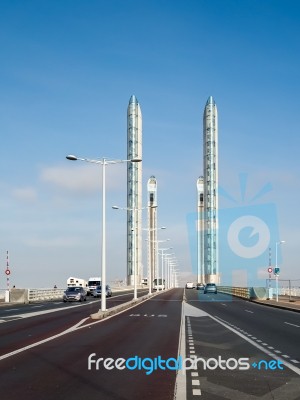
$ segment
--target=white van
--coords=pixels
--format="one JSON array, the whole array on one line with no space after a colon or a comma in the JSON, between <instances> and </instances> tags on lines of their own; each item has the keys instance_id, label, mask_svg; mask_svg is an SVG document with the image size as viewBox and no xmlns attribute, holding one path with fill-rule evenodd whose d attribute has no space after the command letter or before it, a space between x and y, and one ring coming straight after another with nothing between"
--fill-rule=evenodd
<instances>
[{"instance_id":1,"label":"white van","mask_svg":"<svg viewBox=\"0 0 300 400\"><path fill-rule=\"evenodd\" d=\"M97 286L101 285L101 278L99 277L90 277L88 281L88 288L87 293L88 295L92 295L94 288L95 290Z\"/></svg>"},{"instance_id":2,"label":"white van","mask_svg":"<svg viewBox=\"0 0 300 400\"><path fill-rule=\"evenodd\" d=\"M164 290L165 288L165 280L161 278L157 278L159 279L154 279L153 284L153 290Z\"/></svg>"}]
</instances>

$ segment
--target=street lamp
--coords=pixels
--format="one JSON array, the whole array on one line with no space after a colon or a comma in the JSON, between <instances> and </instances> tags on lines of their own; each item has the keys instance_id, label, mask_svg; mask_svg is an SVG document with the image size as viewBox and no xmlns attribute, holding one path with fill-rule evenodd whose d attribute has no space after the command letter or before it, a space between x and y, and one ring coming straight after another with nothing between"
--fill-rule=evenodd
<instances>
[{"instance_id":1,"label":"street lamp","mask_svg":"<svg viewBox=\"0 0 300 400\"><path fill-rule=\"evenodd\" d=\"M171 288L172 284L171 286L173 273L174 268L178 266L178 264L176 260L177 259L169 259L168 262L168 288Z\"/></svg>"},{"instance_id":2,"label":"street lamp","mask_svg":"<svg viewBox=\"0 0 300 400\"><path fill-rule=\"evenodd\" d=\"M161 251L161 275L162 285L162 289L163 291L164 282L163 277L164 279L164 258L163 260L164 255L164 251L170 250L174 248L170 247L168 248L166 248L158 249L158 252ZM156 290L159 290L159 285L158 283L158 289ZM159 275L159 270L158 273Z\"/></svg>"},{"instance_id":3,"label":"street lamp","mask_svg":"<svg viewBox=\"0 0 300 400\"><path fill-rule=\"evenodd\" d=\"M165 289L168 288L168 266L166 262L167 260L168 262L168 257L175 255L175 253L164 253L162 257L162 279L165 280Z\"/></svg>"},{"instance_id":4,"label":"street lamp","mask_svg":"<svg viewBox=\"0 0 300 400\"><path fill-rule=\"evenodd\" d=\"M74 155L69 155L65 157L69 160L74 161L80 160L91 163L98 164L102 165L102 259L101 282L101 310L102 312L106 311L106 211L106 202L105 204L106 196L106 184L105 180L106 174L105 175L106 169L106 165L113 164L129 162L141 162L141 159L119 160L118 159L114 160L109 160L104 157L101 159L91 159L78 157Z\"/></svg>"},{"instance_id":5,"label":"street lamp","mask_svg":"<svg viewBox=\"0 0 300 400\"><path fill-rule=\"evenodd\" d=\"M176 253L171 253L169 254L165 254L166 268L166 281L167 283L166 288L169 289L170 287L170 272L171 264L174 265L175 263L176 258L174 254ZM173 257L170 257L171 256Z\"/></svg>"},{"instance_id":6,"label":"street lamp","mask_svg":"<svg viewBox=\"0 0 300 400\"><path fill-rule=\"evenodd\" d=\"M177 288L178 286L178 279L179 271L180 270L176 269L174 271L174 287Z\"/></svg>"},{"instance_id":7,"label":"street lamp","mask_svg":"<svg viewBox=\"0 0 300 400\"><path fill-rule=\"evenodd\" d=\"M158 244L164 242L170 241L169 237L168 239L163 240L159 240L149 241L152 242L155 244L156 260L156 270L154 271L156 278L158 284L159 280L158 282L159 268L159 251ZM159 285L157 285L157 289L155 290L159 291ZM153 279L155 278L153 277L152 277Z\"/></svg>"},{"instance_id":8,"label":"street lamp","mask_svg":"<svg viewBox=\"0 0 300 400\"><path fill-rule=\"evenodd\" d=\"M136 246L135 240L136 232L133 231L133 266L134 286L134 295L133 299L136 300L137 298L137 281L136 277L137 273L136 262L136 250L135 246ZM136 211L144 209L144 207L140 208L130 208L126 207L112 206L112 208L118 210L118 209L121 210L133 211L133 226L135 226L135 217Z\"/></svg>"},{"instance_id":9,"label":"street lamp","mask_svg":"<svg viewBox=\"0 0 300 400\"><path fill-rule=\"evenodd\" d=\"M281 241L276 242L275 247L275 270L276 288L276 302L278 302L278 270L278 245L285 243L285 241L283 240Z\"/></svg>"},{"instance_id":10,"label":"street lamp","mask_svg":"<svg viewBox=\"0 0 300 400\"><path fill-rule=\"evenodd\" d=\"M157 230L164 230L167 228L164 226L157 228L145 228L142 230L144 230L148 232L148 239L145 240L148 242L148 260L147 264L148 268L148 282L149 296L152 292L152 279L155 271L155 264L157 264L157 260L158 258L156 252L157 254L157 248L156 244L157 240L151 240L151 232L155 232L155 237L157 237ZM157 206L148 206L148 208L157 208ZM153 269L153 274L152 272Z\"/></svg>"}]
</instances>

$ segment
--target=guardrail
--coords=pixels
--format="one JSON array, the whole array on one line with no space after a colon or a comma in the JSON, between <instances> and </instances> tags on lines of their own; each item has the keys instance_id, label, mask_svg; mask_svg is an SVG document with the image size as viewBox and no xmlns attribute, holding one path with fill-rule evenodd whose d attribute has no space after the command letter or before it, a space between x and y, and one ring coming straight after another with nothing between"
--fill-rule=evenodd
<instances>
[{"instance_id":1,"label":"guardrail","mask_svg":"<svg viewBox=\"0 0 300 400\"><path fill-rule=\"evenodd\" d=\"M238 297L249 299L250 299L251 295L252 288L246 287L238 287L222 286L218 286L218 291L223 293L232 295Z\"/></svg>"},{"instance_id":2,"label":"guardrail","mask_svg":"<svg viewBox=\"0 0 300 400\"><path fill-rule=\"evenodd\" d=\"M279 290L279 294L281 295L297 297L300 297L300 288L298 287L296 288L280 288Z\"/></svg>"},{"instance_id":3,"label":"guardrail","mask_svg":"<svg viewBox=\"0 0 300 400\"><path fill-rule=\"evenodd\" d=\"M60 289L62 288L46 288L40 289L36 288L30 289L16 289L14 288L9 290L0 289L0 301L2 302L21 303L25 304L33 302L41 301L45 301L58 300L63 298L63 294L66 288ZM112 287L113 292L129 291L133 289L130 287Z\"/></svg>"},{"instance_id":4,"label":"guardrail","mask_svg":"<svg viewBox=\"0 0 300 400\"><path fill-rule=\"evenodd\" d=\"M276 293L276 288L271 288L271 292L269 292L269 288L261 287L238 287L222 286L218 286L218 291L223 293L232 295L238 297L248 299L268 299L273 297ZM300 288L279 288L278 293L279 295L284 296L296 299L300 298Z\"/></svg>"}]
</instances>

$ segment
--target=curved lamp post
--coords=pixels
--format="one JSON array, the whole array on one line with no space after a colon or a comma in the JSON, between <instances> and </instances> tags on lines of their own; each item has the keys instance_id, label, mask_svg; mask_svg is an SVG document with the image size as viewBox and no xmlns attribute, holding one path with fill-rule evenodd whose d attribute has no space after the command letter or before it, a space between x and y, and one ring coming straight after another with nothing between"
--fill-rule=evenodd
<instances>
[{"instance_id":1,"label":"curved lamp post","mask_svg":"<svg viewBox=\"0 0 300 400\"><path fill-rule=\"evenodd\" d=\"M65 157L69 160L74 161L78 160L96 164L102 165L102 258L101 281L101 288L102 286L101 293L102 291L101 298L101 311L106 311L106 206L105 202L106 198L106 183L105 179L106 175L106 165L112 164L132 162L141 162L141 159L121 160L119 159L111 160L104 157L101 159L94 159L84 158L78 157L74 155L69 155ZM105 293L105 295L102 294Z\"/></svg>"}]
</instances>

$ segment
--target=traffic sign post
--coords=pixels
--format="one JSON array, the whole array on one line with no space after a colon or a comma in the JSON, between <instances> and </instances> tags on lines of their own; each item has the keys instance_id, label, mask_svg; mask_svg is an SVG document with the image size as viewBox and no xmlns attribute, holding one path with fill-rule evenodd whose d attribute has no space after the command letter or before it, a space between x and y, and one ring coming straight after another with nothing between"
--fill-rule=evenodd
<instances>
[{"instance_id":1,"label":"traffic sign post","mask_svg":"<svg viewBox=\"0 0 300 400\"><path fill-rule=\"evenodd\" d=\"M274 269L274 273L276 281L276 300L278 303L278 292L279 288L278 285L279 287L278 282L278 277L280 272L280 268L279 267L275 267Z\"/></svg>"},{"instance_id":2,"label":"traffic sign post","mask_svg":"<svg viewBox=\"0 0 300 400\"><path fill-rule=\"evenodd\" d=\"M278 266L278 253L277 248L278 246L286 242L283 240L280 241L276 242L276 248L275 261L275 265L274 272L276 279L276 302L278 302L278 277L280 272L280 268Z\"/></svg>"},{"instance_id":3,"label":"traffic sign post","mask_svg":"<svg viewBox=\"0 0 300 400\"><path fill-rule=\"evenodd\" d=\"M6 268L5 272L7 279L7 288L5 294L5 302L9 302L10 300L9 295L10 297L10 282L9 277L11 273L10 269L9 268L9 254L7 250L6 261Z\"/></svg>"},{"instance_id":4,"label":"traffic sign post","mask_svg":"<svg viewBox=\"0 0 300 400\"><path fill-rule=\"evenodd\" d=\"M269 278L268 293L268 299L272 299L273 297L273 291L271 287L271 275L273 271L273 268L272 267L268 267Z\"/></svg>"}]
</instances>

